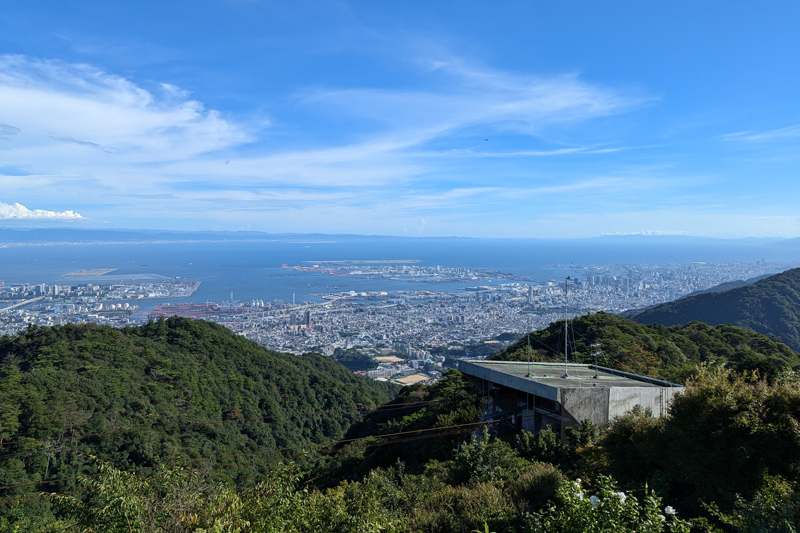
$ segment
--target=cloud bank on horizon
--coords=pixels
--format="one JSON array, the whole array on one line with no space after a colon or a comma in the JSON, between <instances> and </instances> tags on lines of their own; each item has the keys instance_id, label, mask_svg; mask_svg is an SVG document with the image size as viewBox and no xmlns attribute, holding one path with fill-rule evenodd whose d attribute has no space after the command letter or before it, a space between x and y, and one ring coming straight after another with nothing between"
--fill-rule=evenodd
<instances>
[{"instance_id":1,"label":"cloud bank on horizon","mask_svg":"<svg viewBox=\"0 0 800 533\"><path fill-rule=\"evenodd\" d=\"M7 204L0 201L0 220L27 220L68 221L80 220L84 218L80 214L70 210L58 212L39 209L30 209L18 203L12 204Z\"/></svg>"},{"instance_id":2,"label":"cloud bank on horizon","mask_svg":"<svg viewBox=\"0 0 800 533\"><path fill-rule=\"evenodd\" d=\"M12 225L74 222L119 227L390 234L501 237L577 237L610 234L674 234L725 236L799 236L797 182L800 111L790 88L797 88L797 71L770 69L782 59L737 56L748 43L731 44L724 50L701 45L735 35L718 20L705 35L700 27L687 29L685 45L695 45L695 63L687 64L668 29L681 21L677 8L662 14L659 27L648 13L621 2L615 5L643 27L617 42L609 38L619 27L605 27L602 13L591 28L559 24L574 15L567 7L463 8L454 19L446 9L411 2L380 8L357 3L271 6L217 4L181 20L165 18L147 31L135 22L149 10L147 1L133 10L129 20L90 7L76 14L22 7L0 16L0 220ZM726 15L748 23L781 22L764 13L739 9ZM760 100L749 80L738 78L748 65L761 69ZM482 21L491 23L477 49L470 30ZM750 39L800 40L764 30ZM739 59L738 71L724 67L727 54ZM691 66L704 69L707 80L691 76ZM698 17L713 20L718 14L709 8ZM427 24L418 23L418 9L426 10ZM201 36L193 29L218 24ZM38 40L34 20L45 26ZM549 35L532 30L551 27Z\"/></svg>"}]
</instances>

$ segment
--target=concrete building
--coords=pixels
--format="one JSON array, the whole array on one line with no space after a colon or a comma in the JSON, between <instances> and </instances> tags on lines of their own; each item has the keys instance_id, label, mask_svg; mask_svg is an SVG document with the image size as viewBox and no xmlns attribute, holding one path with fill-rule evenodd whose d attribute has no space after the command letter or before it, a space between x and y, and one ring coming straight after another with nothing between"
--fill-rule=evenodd
<instances>
[{"instance_id":1,"label":"concrete building","mask_svg":"<svg viewBox=\"0 0 800 533\"><path fill-rule=\"evenodd\" d=\"M602 427L639 405L660 417L666 415L674 395L682 390L682 386L663 381L593 365L567 364L568 377L564 377L566 366L562 363L539 363L484 361L460 361L458 368L467 378L489 401L483 418L491 422L492 434L509 437L523 429L535 433L550 425L564 440L567 427L580 427L581 421L590 420Z\"/></svg>"}]
</instances>

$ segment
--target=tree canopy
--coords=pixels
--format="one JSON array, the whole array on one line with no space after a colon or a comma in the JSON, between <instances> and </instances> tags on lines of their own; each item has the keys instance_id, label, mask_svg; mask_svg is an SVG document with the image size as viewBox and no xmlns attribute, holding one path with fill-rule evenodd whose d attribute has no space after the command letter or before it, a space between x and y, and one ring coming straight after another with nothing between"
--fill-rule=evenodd
<instances>
[{"instance_id":1,"label":"tree canopy","mask_svg":"<svg viewBox=\"0 0 800 533\"><path fill-rule=\"evenodd\" d=\"M674 326L646 325L615 315L601 312L582 316L570 321L570 362L594 363L595 342L600 344L601 354L597 359L598 365L682 383L702 363L714 363L724 365L736 370L758 370L765 375L777 375L783 369L797 367L800 363L800 356L779 340L739 327L727 325L711 326L698 322ZM529 342L532 361L563 361L564 343L564 321L551 323L550 327L530 333L530 342L525 335L516 343L492 356L496 360L527 360Z\"/></svg>"},{"instance_id":2,"label":"tree canopy","mask_svg":"<svg viewBox=\"0 0 800 533\"><path fill-rule=\"evenodd\" d=\"M96 466L86 458L91 453L121 469L152 467L177 460L231 467L224 473L231 477L259 480L275 460L298 452L301 445L339 440L370 409L393 399L400 387L359 377L326 357L312 354L295 356L272 352L217 324L175 317L153 321L143 326L118 329L90 324L47 327L32 326L17 335L0 337L0 486L22 485L92 473ZM74 486L74 480L38 486L49 491ZM6 495L33 490L32 486L6 491Z\"/></svg>"}]
</instances>

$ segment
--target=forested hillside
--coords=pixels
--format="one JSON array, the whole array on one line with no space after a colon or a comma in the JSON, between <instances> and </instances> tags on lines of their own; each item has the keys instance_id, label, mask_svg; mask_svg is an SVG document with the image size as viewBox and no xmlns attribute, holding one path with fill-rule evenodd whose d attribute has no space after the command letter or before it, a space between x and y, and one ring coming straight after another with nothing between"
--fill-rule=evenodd
<instances>
[{"instance_id":1,"label":"forested hillside","mask_svg":"<svg viewBox=\"0 0 800 533\"><path fill-rule=\"evenodd\" d=\"M579 430L570 430L564 444L549 430L519 434L513 449L506 442L467 437L478 424L453 424L448 412L470 419L477 398L457 371L451 371L435 389L409 388L397 402L405 406L392 417L373 420L360 429L381 433L356 447L345 447L329 461L312 467L309 462L277 464L261 484L239 478L235 484L215 479L215 472L193 466L169 465L148 471L126 472L101 464L101 475L80 481L81 492L63 492L0 500L0 530L45 533L70 531L116 533L210 532L246 533L340 533L344 532L467 533L490 531L497 533L582 533L587 531L684 532L796 532L800 526L800 432L800 384L795 373L787 372L772 383L718 368L703 368L691 379L664 419L635 410L605 429L587 423ZM452 439L452 425L458 425L461 438ZM386 460L390 464L376 467L375 461ZM419 397L431 403L418 405Z\"/></svg>"},{"instance_id":2,"label":"forested hillside","mask_svg":"<svg viewBox=\"0 0 800 533\"><path fill-rule=\"evenodd\" d=\"M368 414L364 420L353 425L345 438L356 440L351 444L345 444L339 448L337 453L323 463L313 477L315 483L322 487L334 485L344 480L358 480L374 469L391 467L399 462L403 463L405 472L421 473L430 461L442 461L450 459L459 442L468 439L471 432L480 430L483 399L477 390L469 386L463 375L455 370L450 370L443 379L431 386L417 385L404 388L396 399L382 409ZM383 444L379 446L364 446L370 444L383 443L386 435L399 434L404 435L400 442Z\"/></svg>"},{"instance_id":3,"label":"forested hillside","mask_svg":"<svg viewBox=\"0 0 800 533\"><path fill-rule=\"evenodd\" d=\"M662 304L633 315L630 318L644 324L659 324L669 326L697 321L712 325L729 324L743 327L762 334L775 336L795 350L800 350L800 269L793 269L767 278L752 284L718 293L708 293L684 298Z\"/></svg>"},{"instance_id":4,"label":"forested hillside","mask_svg":"<svg viewBox=\"0 0 800 533\"><path fill-rule=\"evenodd\" d=\"M745 280L735 280L722 283L706 289L695 291L683 297L691 297L708 293L718 293L746 286L767 278L774 274L766 274Z\"/></svg>"},{"instance_id":5,"label":"forested hillside","mask_svg":"<svg viewBox=\"0 0 800 533\"><path fill-rule=\"evenodd\" d=\"M738 327L726 325L711 326L698 322L675 326L644 325L619 316L601 312L576 318L570 322L570 362L594 363L592 343L600 343L602 352L597 362L603 366L682 383L696 368L698 363L719 363L739 371L757 369L765 375L777 375L782 369L800 366L800 356L787 346L776 339ZM532 361L563 361L564 345L564 321L553 324L526 337L493 356L497 360L527 360L529 343Z\"/></svg>"},{"instance_id":6,"label":"forested hillside","mask_svg":"<svg viewBox=\"0 0 800 533\"><path fill-rule=\"evenodd\" d=\"M40 490L61 490L75 485L74 476L96 472L96 463L88 457L94 455L121 469L148 467L177 461L205 468L210 458L223 475L257 482L274 461L298 452L299 445L339 440L371 408L393 400L399 388L356 376L339 364L319 355L294 356L272 352L216 324L173 317L142 326L117 329L89 324L31 328L0 341L0 487L24 485L1 493L5 496ZM37 485L41 481L63 479L67 481Z\"/></svg>"},{"instance_id":7,"label":"forested hillside","mask_svg":"<svg viewBox=\"0 0 800 533\"><path fill-rule=\"evenodd\" d=\"M600 340L606 349L600 364L686 382L686 390L676 398L665 419L636 410L602 429L591 423L567 431L566 443L547 427L536 435L521 431L513 444L489 440L480 417L483 399L455 369L434 385L395 388L355 376L338 364L320 356L291 356L270 352L216 324L173 318L134 328L116 329L91 325L36 328L0 340L0 430L0 529L22 533L87 532L339 533L344 532L470 533L478 531L534 533L601 531L679 532L796 531L800 525L800 378L797 354L778 341L734 326L647 326L600 312L573 321L577 360L590 360L591 344ZM559 359L564 323L529 335L534 359ZM510 359L527 358L527 337L496 357ZM757 368L770 377L761 379L750 371Z\"/></svg>"}]
</instances>

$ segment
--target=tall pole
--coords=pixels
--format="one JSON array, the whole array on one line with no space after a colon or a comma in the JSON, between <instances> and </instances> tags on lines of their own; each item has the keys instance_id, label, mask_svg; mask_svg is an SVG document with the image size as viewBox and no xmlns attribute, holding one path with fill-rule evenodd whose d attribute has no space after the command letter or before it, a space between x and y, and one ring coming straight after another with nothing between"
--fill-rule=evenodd
<instances>
[{"instance_id":1,"label":"tall pole","mask_svg":"<svg viewBox=\"0 0 800 533\"><path fill-rule=\"evenodd\" d=\"M564 378L570 377L568 375L568 312L568 285L569 275L565 280L565 344L565 371Z\"/></svg>"},{"instance_id":2,"label":"tall pole","mask_svg":"<svg viewBox=\"0 0 800 533\"><path fill-rule=\"evenodd\" d=\"M531 335L530 326L530 316L529 314L528 326L529 332L528 330L527 339L527 357L528 361L527 370L527 376L525 376L529 378L531 377L530 370L531 356L530 349L530 333Z\"/></svg>"},{"instance_id":3,"label":"tall pole","mask_svg":"<svg viewBox=\"0 0 800 533\"><path fill-rule=\"evenodd\" d=\"M593 349L593 355L595 359L595 374L594 378L598 380L598 357L602 352L602 343L596 341L596 342L591 345Z\"/></svg>"}]
</instances>

